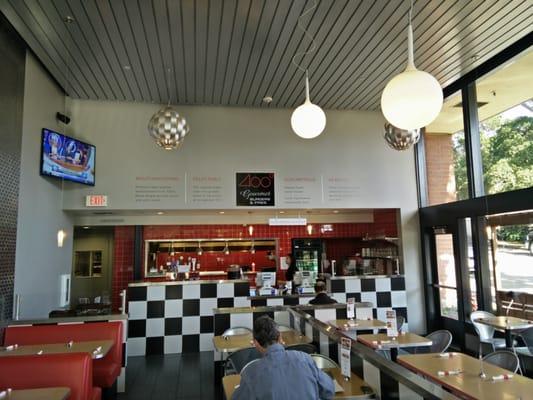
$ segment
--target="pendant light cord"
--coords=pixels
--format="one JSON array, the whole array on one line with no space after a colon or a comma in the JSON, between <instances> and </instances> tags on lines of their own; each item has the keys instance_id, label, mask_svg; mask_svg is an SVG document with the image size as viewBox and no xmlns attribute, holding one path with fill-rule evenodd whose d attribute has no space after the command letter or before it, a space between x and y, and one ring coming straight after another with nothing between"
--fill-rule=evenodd
<instances>
[{"instance_id":1,"label":"pendant light cord","mask_svg":"<svg viewBox=\"0 0 533 400\"><path fill-rule=\"evenodd\" d=\"M296 61L296 57L302 57L302 61L305 55L312 53L316 50L316 43L313 37L303 25L300 20L316 8L318 4L318 0L314 0L314 4L308 9L303 12L298 18L298 27L303 31L305 36L311 40L311 45L308 51L297 52L292 59L292 63L301 71L306 73L307 78L307 68L302 67L301 64Z\"/></svg>"},{"instance_id":2,"label":"pendant light cord","mask_svg":"<svg viewBox=\"0 0 533 400\"><path fill-rule=\"evenodd\" d=\"M168 104L166 105L170 106L172 98L170 88L170 79L171 69L169 68L167 68L167 82L168 100Z\"/></svg>"}]
</instances>

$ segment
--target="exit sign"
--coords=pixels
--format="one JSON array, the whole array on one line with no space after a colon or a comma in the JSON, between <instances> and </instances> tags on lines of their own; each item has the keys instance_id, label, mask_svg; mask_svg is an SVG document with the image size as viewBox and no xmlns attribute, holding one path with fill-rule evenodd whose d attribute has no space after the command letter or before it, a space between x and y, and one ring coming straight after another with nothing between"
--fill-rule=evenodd
<instances>
[{"instance_id":1,"label":"exit sign","mask_svg":"<svg viewBox=\"0 0 533 400\"><path fill-rule=\"evenodd\" d=\"M108 204L106 195L87 195L86 198L86 207L107 207Z\"/></svg>"}]
</instances>

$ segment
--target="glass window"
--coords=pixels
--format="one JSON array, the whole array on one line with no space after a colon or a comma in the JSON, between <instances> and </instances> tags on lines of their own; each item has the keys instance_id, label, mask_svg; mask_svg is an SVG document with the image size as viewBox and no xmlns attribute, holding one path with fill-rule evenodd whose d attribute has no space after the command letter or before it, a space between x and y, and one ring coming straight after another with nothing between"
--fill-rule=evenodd
<instances>
[{"instance_id":1,"label":"glass window","mask_svg":"<svg viewBox=\"0 0 533 400\"><path fill-rule=\"evenodd\" d=\"M453 235L449 233L435 233L435 242L438 280L437 287L439 288L440 300L440 312L442 316L454 319L458 319L458 304L456 284L455 262L454 255Z\"/></svg>"},{"instance_id":2,"label":"glass window","mask_svg":"<svg viewBox=\"0 0 533 400\"><path fill-rule=\"evenodd\" d=\"M476 85L478 103L479 125L484 181L485 194L494 194L533 186L533 81L531 71L533 71L533 50L527 54L519 56L505 66L479 80Z\"/></svg>"},{"instance_id":3,"label":"glass window","mask_svg":"<svg viewBox=\"0 0 533 400\"><path fill-rule=\"evenodd\" d=\"M531 315L521 314L527 311L533 300L533 226L533 211L523 211L525 212L493 215L487 217L488 228L487 233L490 243L492 270L494 278L493 298L498 312L505 312L512 298L517 307L518 316L531 318Z\"/></svg>"},{"instance_id":4,"label":"glass window","mask_svg":"<svg viewBox=\"0 0 533 400\"><path fill-rule=\"evenodd\" d=\"M427 176L428 198L429 205L442 204L468 198L468 191L464 144L464 132L461 94L460 92L447 98L437 119L427 126L425 131L425 147Z\"/></svg>"}]
</instances>

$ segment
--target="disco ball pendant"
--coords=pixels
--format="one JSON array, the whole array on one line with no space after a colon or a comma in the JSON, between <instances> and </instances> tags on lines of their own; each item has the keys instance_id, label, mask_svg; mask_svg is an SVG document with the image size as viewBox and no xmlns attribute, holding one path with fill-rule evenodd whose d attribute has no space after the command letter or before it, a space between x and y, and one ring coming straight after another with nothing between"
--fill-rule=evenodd
<instances>
[{"instance_id":1,"label":"disco ball pendant","mask_svg":"<svg viewBox=\"0 0 533 400\"><path fill-rule=\"evenodd\" d=\"M408 149L419 141L420 137L420 129L404 130L398 128L392 125L387 123L385 126L384 138L388 145L393 149L399 151L407 150Z\"/></svg>"},{"instance_id":2,"label":"disco ball pendant","mask_svg":"<svg viewBox=\"0 0 533 400\"><path fill-rule=\"evenodd\" d=\"M189 128L185 118L181 117L178 112L168 105L154 114L151 118L148 125L148 131L151 137L154 139L158 146L162 147L166 150L175 150L180 146L184 138L189 132Z\"/></svg>"}]
</instances>

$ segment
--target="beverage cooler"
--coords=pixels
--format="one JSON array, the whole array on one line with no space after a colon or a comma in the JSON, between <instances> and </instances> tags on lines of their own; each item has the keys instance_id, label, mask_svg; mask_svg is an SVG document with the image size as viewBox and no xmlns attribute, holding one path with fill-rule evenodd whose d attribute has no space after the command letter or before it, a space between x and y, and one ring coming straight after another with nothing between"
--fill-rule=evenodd
<instances>
[{"instance_id":1,"label":"beverage cooler","mask_svg":"<svg viewBox=\"0 0 533 400\"><path fill-rule=\"evenodd\" d=\"M319 270L319 266L321 263L323 248L323 241L320 239L308 239L296 238L292 240L292 252L295 259L296 267L302 272L304 276L309 276L310 280L309 284L314 284Z\"/></svg>"}]
</instances>

